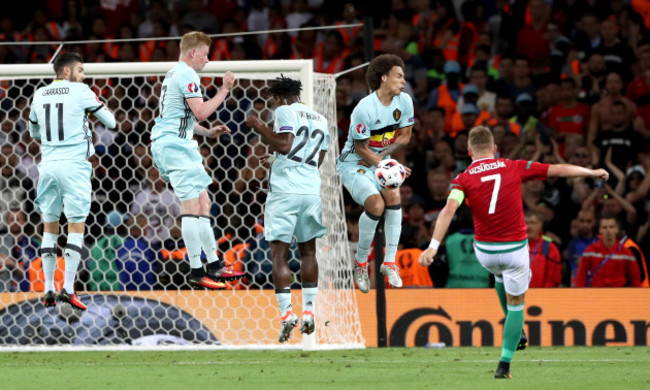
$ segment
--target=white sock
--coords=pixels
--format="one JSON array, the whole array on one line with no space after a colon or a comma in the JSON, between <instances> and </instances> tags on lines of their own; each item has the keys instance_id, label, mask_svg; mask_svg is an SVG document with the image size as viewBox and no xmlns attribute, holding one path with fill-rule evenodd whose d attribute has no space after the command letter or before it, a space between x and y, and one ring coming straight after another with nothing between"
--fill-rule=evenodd
<instances>
[{"instance_id":1,"label":"white sock","mask_svg":"<svg viewBox=\"0 0 650 390\"><path fill-rule=\"evenodd\" d=\"M276 297L281 314L281 317L284 318L288 312L292 310L291 299L291 292L290 288L286 288L282 289L276 289L275 292Z\"/></svg>"},{"instance_id":2,"label":"white sock","mask_svg":"<svg viewBox=\"0 0 650 390\"><path fill-rule=\"evenodd\" d=\"M63 288L70 294L74 293L74 285L76 274L81 257L81 249L83 242L83 233L69 233L67 243L64 252L65 265L64 282Z\"/></svg>"},{"instance_id":3,"label":"white sock","mask_svg":"<svg viewBox=\"0 0 650 390\"><path fill-rule=\"evenodd\" d=\"M216 241L214 236L214 232L211 225L211 218L206 216L199 217L200 235L201 246L206 256L208 264L212 263L218 260Z\"/></svg>"},{"instance_id":4,"label":"white sock","mask_svg":"<svg viewBox=\"0 0 650 390\"><path fill-rule=\"evenodd\" d=\"M184 215L182 218L182 236L187 250L190 263L192 269L202 268L201 255L200 225L198 216L192 215Z\"/></svg>"},{"instance_id":5,"label":"white sock","mask_svg":"<svg viewBox=\"0 0 650 390\"><path fill-rule=\"evenodd\" d=\"M310 312L315 313L315 306L316 298L318 290L317 283L303 283L302 291L303 303L303 312L309 311Z\"/></svg>"},{"instance_id":6,"label":"white sock","mask_svg":"<svg viewBox=\"0 0 650 390\"><path fill-rule=\"evenodd\" d=\"M56 243L58 238L58 234L48 233L43 233L43 240L41 244L41 249L42 265L44 273L44 283L45 285L44 292L52 291L56 293L54 282L54 276L56 268Z\"/></svg>"}]
</instances>

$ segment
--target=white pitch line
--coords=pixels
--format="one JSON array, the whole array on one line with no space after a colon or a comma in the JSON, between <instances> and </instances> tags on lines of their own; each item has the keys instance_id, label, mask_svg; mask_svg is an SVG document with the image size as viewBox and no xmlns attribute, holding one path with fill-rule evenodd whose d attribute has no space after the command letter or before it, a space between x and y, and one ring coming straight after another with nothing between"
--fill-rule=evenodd
<instances>
[{"instance_id":1,"label":"white pitch line","mask_svg":"<svg viewBox=\"0 0 650 390\"><path fill-rule=\"evenodd\" d=\"M180 365L193 366L214 365L229 366L236 365L267 364L275 362L277 360L258 360L236 361L231 360L217 361L175 361L171 360L167 362L143 362L139 364L132 362L112 362L108 361L96 362L82 362L78 363L56 362L56 366L96 366L100 367L117 366L159 366ZM469 363L494 364L497 360L466 360L448 361L426 360L341 360L336 363L355 364L376 364L399 363L418 363L422 364L435 363ZM650 362L650 359L516 359L516 362L551 363L558 362L566 363L571 362L610 363L619 363ZM331 363L332 359L319 359L315 360L299 359L295 359L294 363L313 364ZM19 366L23 366L25 362L15 363L9 362L3 364L3 367Z\"/></svg>"}]
</instances>

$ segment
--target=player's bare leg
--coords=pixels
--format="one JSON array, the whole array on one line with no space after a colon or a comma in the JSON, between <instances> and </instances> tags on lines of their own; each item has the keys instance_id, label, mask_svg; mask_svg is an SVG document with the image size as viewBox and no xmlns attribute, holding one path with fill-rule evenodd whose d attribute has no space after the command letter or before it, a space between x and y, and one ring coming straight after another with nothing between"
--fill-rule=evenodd
<instances>
[{"instance_id":1,"label":"player's bare leg","mask_svg":"<svg viewBox=\"0 0 650 390\"><path fill-rule=\"evenodd\" d=\"M517 296L506 293L508 314L507 312L504 329L502 352L498 366L493 377L500 379L510 379L510 363L519 343L523 329L524 319L524 315L525 293Z\"/></svg>"},{"instance_id":2,"label":"player's bare leg","mask_svg":"<svg viewBox=\"0 0 650 390\"><path fill-rule=\"evenodd\" d=\"M290 284L291 286L291 271L287 260L289 249L289 244L279 241L271 241L270 246L272 261L272 274L276 297L281 315L281 327L278 339L281 343L288 341L294 328L298 326L299 318L292 312Z\"/></svg>"},{"instance_id":3,"label":"player's bare leg","mask_svg":"<svg viewBox=\"0 0 650 390\"><path fill-rule=\"evenodd\" d=\"M390 285L397 288L401 288L403 284L399 273L399 269L395 263L395 258L401 232L402 217L401 202L399 189L382 189L381 192L386 204L385 209L385 222L384 226L386 247L384 261L380 268L380 272L386 276Z\"/></svg>"},{"instance_id":4,"label":"player's bare leg","mask_svg":"<svg viewBox=\"0 0 650 390\"><path fill-rule=\"evenodd\" d=\"M182 213L182 236L187 249L191 269L189 281L192 286L198 287L202 287L215 290L226 288L225 284L209 277L205 272L201 261L202 241L202 224L201 219L203 210L207 208L209 212L209 198L205 190L196 198L181 201ZM216 243L214 255L216 258ZM208 236L204 232L203 236Z\"/></svg>"},{"instance_id":5,"label":"player's bare leg","mask_svg":"<svg viewBox=\"0 0 650 390\"><path fill-rule=\"evenodd\" d=\"M315 329L315 306L318 289L318 265L316 257L316 239L314 238L306 242L298 244L301 262L301 267L300 276L302 284L303 309L302 318L301 333L306 334L312 334Z\"/></svg>"},{"instance_id":6,"label":"player's bare leg","mask_svg":"<svg viewBox=\"0 0 650 390\"><path fill-rule=\"evenodd\" d=\"M379 194L369 196L365 201L364 206L366 210L359 218L359 236L358 247L355 260L356 264L353 270L353 276L358 288L362 292L367 293L370 288L370 283L368 275L368 255L375 233L377 225L384 212L385 203L383 197Z\"/></svg>"}]
</instances>

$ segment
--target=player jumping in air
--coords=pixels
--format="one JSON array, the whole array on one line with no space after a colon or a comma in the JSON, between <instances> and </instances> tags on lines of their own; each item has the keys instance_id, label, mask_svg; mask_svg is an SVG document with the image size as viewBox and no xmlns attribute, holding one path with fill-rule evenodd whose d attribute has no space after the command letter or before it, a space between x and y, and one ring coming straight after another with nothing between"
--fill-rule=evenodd
<instances>
[{"instance_id":1,"label":"player jumping in air","mask_svg":"<svg viewBox=\"0 0 650 390\"><path fill-rule=\"evenodd\" d=\"M368 255L378 222L385 212L385 236L386 246L384 262L381 267L381 272L388 277L388 282L395 287L402 287L402 282L398 268L394 263L401 231L402 213L399 189L381 189L374 179L374 168L382 159L390 157L390 153L409 144L414 118L413 102L410 96L402 92L405 84L403 59L394 55L384 53L371 61L365 78L373 93L361 100L353 111L347 140L343 150L337 161L337 172L341 178L342 183L357 203L365 207L365 211L359 219L359 238L354 271L354 279L360 291L367 293L370 287L367 267ZM405 166L407 177L412 171Z\"/></svg>"},{"instance_id":2,"label":"player jumping in air","mask_svg":"<svg viewBox=\"0 0 650 390\"><path fill-rule=\"evenodd\" d=\"M298 325L298 317L292 312L291 297L291 274L287 257L293 237L297 239L301 262L300 278L302 283L303 310L301 332L309 335L315 331L314 318L316 297L318 289L318 264L316 258L316 239L327 233L327 228L322 224L321 213L322 204L320 194L321 180L319 170L330 143L329 128L325 117L299 102L301 82L280 76L269 89L273 105L277 106L273 130L264 125L254 116L249 117L246 124L260 134L263 142L269 145L274 153L272 160L264 160L270 167L268 193L265 206L264 225L265 238L270 243L273 280L281 316L280 342L286 342L290 337L292 329Z\"/></svg>"},{"instance_id":3,"label":"player jumping in air","mask_svg":"<svg viewBox=\"0 0 650 390\"><path fill-rule=\"evenodd\" d=\"M63 288L58 296L58 301L68 303L79 310L85 310L86 306L79 300L74 291L74 283L77 269L80 262L85 223L90 210L92 188L91 183L92 165L87 159L94 154L91 132L88 125L88 115L92 113L106 126L111 129L116 127L116 119L83 81L85 77L82 57L74 52L58 55L53 64L56 78L52 83L36 91L30 109L30 136L41 141L41 161L38 167L39 177L35 202L42 216L44 223L41 251L45 283L44 305L48 307L55 306L57 302L55 294L54 277L56 266L56 245L59 232L59 221L62 209L68 221L68 237L64 251L65 267Z\"/></svg>"},{"instance_id":4,"label":"player jumping in air","mask_svg":"<svg viewBox=\"0 0 650 390\"><path fill-rule=\"evenodd\" d=\"M231 133L225 125L218 125L208 129L195 122L195 117L199 122L206 120L224 100L235 83L235 77L230 71L225 74L222 87L212 99L203 101L198 73L208 62L208 55L211 39L202 32L190 32L183 36L180 45L180 60L166 75L162 87L159 106L159 113L152 130L152 157L163 178L171 183L174 191L181 201L182 211L182 234L188 253L191 269L189 281L194 286L216 289L226 288L222 281L241 278L244 274L229 267L218 258L216 243L210 217L211 200L205 188L213 182L202 165L202 157L199 151L197 142L193 140L194 133L212 138ZM201 260L202 248L207 258L207 274L204 269Z\"/></svg>"},{"instance_id":5,"label":"player jumping in air","mask_svg":"<svg viewBox=\"0 0 650 390\"><path fill-rule=\"evenodd\" d=\"M466 196L472 212L475 229L475 248L478 261L495 276L495 286L505 317L502 352L494 378L510 378L510 363L522 337L525 296L531 276L526 229L524 219L521 190L521 183L524 181L558 176L563 177L590 177L604 180L608 180L608 172L602 169L594 170L573 165L563 164L550 165L529 161L515 161L493 157L497 151L491 132L488 128L480 126L472 129L469 134L468 151L473 161L466 170L453 180L447 203L438 216L430 246L420 255L419 262L423 267L430 265L457 209Z\"/></svg>"}]
</instances>

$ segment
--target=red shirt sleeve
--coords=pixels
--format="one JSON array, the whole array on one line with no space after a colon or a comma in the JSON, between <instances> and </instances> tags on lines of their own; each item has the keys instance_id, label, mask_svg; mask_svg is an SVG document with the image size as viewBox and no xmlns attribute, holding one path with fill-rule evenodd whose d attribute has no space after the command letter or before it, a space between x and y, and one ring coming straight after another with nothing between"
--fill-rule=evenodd
<instances>
[{"instance_id":1,"label":"red shirt sleeve","mask_svg":"<svg viewBox=\"0 0 650 390\"><path fill-rule=\"evenodd\" d=\"M465 191L461 182L461 178L460 174L456 176L451 183L450 188L449 186L449 191L454 190L452 189L457 189L465 193Z\"/></svg>"},{"instance_id":2,"label":"red shirt sleeve","mask_svg":"<svg viewBox=\"0 0 650 390\"><path fill-rule=\"evenodd\" d=\"M517 160L513 162L517 165L518 171L523 181L536 180L542 180L546 179L549 166L548 164L541 163L530 161L521 160Z\"/></svg>"}]
</instances>

